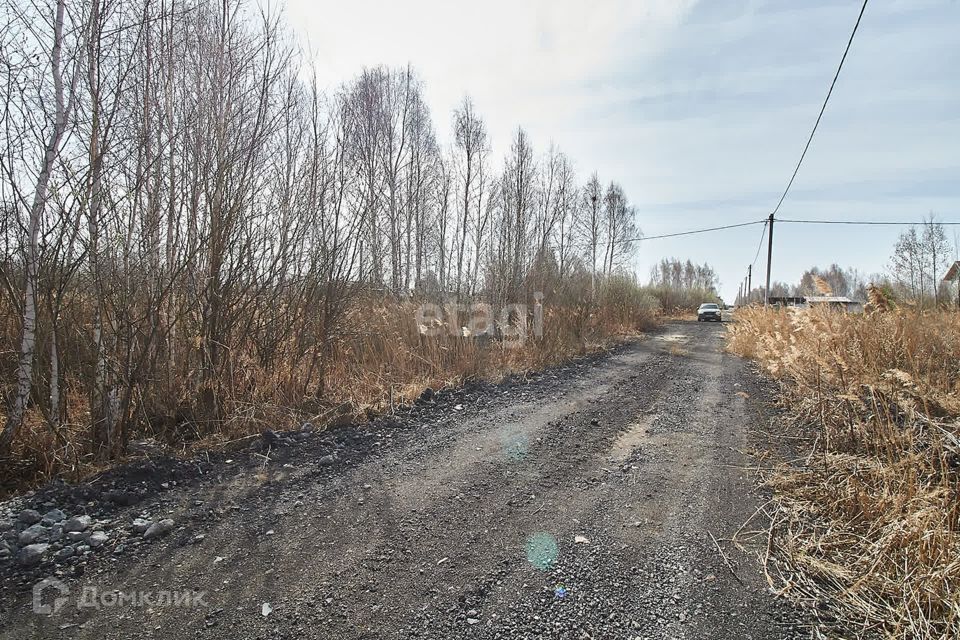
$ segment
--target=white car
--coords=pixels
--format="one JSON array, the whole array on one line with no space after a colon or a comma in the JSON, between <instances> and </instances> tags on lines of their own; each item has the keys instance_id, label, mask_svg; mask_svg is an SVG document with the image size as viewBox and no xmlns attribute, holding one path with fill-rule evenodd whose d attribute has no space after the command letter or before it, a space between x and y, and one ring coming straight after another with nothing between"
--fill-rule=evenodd
<instances>
[{"instance_id":1,"label":"white car","mask_svg":"<svg viewBox=\"0 0 960 640\"><path fill-rule=\"evenodd\" d=\"M722 322L722 312L718 304L714 303L705 303L700 305L697 311L698 318L698 322L709 321L715 321Z\"/></svg>"}]
</instances>

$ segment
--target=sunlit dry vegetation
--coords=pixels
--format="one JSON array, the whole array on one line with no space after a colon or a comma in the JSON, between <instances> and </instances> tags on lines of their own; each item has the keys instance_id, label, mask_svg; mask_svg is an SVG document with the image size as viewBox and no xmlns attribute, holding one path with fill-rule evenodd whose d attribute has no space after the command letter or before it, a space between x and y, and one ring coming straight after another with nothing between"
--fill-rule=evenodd
<instances>
[{"instance_id":1,"label":"sunlit dry vegetation","mask_svg":"<svg viewBox=\"0 0 960 640\"><path fill-rule=\"evenodd\" d=\"M740 310L729 332L729 349L756 360L764 371L779 381L782 402L787 414L785 436L800 437L799 458L780 466L766 478L774 493L768 569L773 588L810 606L823 621L855 637L960 637L960 440L960 313L892 309L879 291L871 291L872 312L856 316L827 309L789 312L752 308Z\"/></svg>"},{"instance_id":2,"label":"sunlit dry vegetation","mask_svg":"<svg viewBox=\"0 0 960 640\"><path fill-rule=\"evenodd\" d=\"M525 334L499 339L491 335L464 337L463 325L471 323L468 304L453 325L448 305L438 305L444 312L435 335L423 335L416 321L419 304L359 293L353 297L326 348L308 321L288 308L287 324L277 326L269 360L262 360L264 347L251 338L235 345L236 361L218 380L220 405L215 413L199 404L194 371L178 370L155 378L140 390L124 436L134 444L119 459L146 446L171 453L218 446L267 429L280 430L298 427L307 421L319 428L361 422L414 400L429 388L434 390L475 381L497 381L508 375L527 373L605 348L656 325L656 310L629 279L611 279L599 290L597 304L555 304L543 307L539 336L531 320ZM90 454L87 423L89 408L82 378L84 350L83 335L70 333L61 345L61 366L65 368L63 418L54 431L40 403L29 407L21 434L3 472L6 490L23 487L56 475L76 480L104 466Z\"/></svg>"}]
</instances>

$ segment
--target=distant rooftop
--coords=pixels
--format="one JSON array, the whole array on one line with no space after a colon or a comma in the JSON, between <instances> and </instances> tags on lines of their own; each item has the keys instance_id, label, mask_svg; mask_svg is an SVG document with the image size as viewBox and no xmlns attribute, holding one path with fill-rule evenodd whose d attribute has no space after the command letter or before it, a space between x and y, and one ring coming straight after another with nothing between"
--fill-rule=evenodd
<instances>
[{"instance_id":1,"label":"distant rooftop","mask_svg":"<svg viewBox=\"0 0 960 640\"><path fill-rule=\"evenodd\" d=\"M787 306L802 306L812 304L862 305L863 303L845 296L771 296L768 301L772 304L777 304Z\"/></svg>"},{"instance_id":2,"label":"distant rooftop","mask_svg":"<svg viewBox=\"0 0 960 640\"><path fill-rule=\"evenodd\" d=\"M808 303L832 303L853 304L855 301L845 296L806 296L804 300Z\"/></svg>"},{"instance_id":3,"label":"distant rooftop","mask_svg":"<svg viewBox=\"0 0 960 640\"><path fill-rule=\"evenodd\" d=\"M957 280L960 275L960 260L953 263L944 277L944 281L950 281Z\"/></svg>"}]
</instances>

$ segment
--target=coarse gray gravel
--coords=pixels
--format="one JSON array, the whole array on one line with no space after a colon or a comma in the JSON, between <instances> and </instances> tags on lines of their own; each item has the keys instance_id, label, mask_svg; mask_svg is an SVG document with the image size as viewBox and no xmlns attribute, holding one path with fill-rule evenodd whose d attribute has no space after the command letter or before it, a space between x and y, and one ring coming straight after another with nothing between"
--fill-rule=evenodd
<instances>
[{"instance_id":1,"label":"coarse gray gravel","mask_svg":"<svg viewBox=\"0 0 960 640\"><path fill-rule=\"evenodd\" d=\"M658 333L610 352L520 380L425 394L420 403L366 426L333 433L267 434L238 450L186 463L172 462L128 469L84 488L56 487L0 506L8 551L0 560L0 638L478 638L667 638L754 639L811 637L800 615L768 592L758 557L763 554L764 536L738 536L742 548L729 541L765 500L755 485L749 450L760 445L750 426L768 420L770 398L743 361L723 351L723 325L674 322ZM56 613L33 613L30 588L45 578L67 594ZM23 541L43 541L18 563L18 536L29 530ZM97 606L76 606L84 591ZM50 582L40 602L52 602ZM743 531L763 529L755 519Z\"/></svg>"}]
</instances>

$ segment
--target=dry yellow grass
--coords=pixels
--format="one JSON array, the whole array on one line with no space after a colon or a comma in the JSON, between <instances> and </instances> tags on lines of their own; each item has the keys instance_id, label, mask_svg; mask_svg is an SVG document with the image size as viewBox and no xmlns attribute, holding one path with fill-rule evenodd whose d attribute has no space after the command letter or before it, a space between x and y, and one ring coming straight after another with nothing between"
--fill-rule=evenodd
<instances>
[{"instance_id":1,"label":"dry yellow grass","mask_svg":"<svg viewBox=\"0 0 960 640\"><path fill-rule=\"evenodd\" d=\"M768 477L776 506L771 529L772 558L767 567L773 587L811 607L824 622L852 637L960 638L960 420L960 314L889 310L887 304L874 304L875 314L853 315L825 310L801 312L743 309L729 331L729 349L757 361L766 372L781 382L781 398L790 418L785 427L798 430L810 447L799 460L784 464Z\"/></svg>"},{"instance_id":2,"label":"dry yellow grass","mask_svg":"<svg viewBox=\"0 0 960 640\"><path fill-rule=\"evenodd\" d=\"M415 303L358 298L352 305L326 360L322 388L319 384L318 366L303 356L302 346L292 342L280 345L280 366L262 367L252 346L238 355L229 377L221 383L224 399L224 419L214 422L194 423L188 411L180 415L152 415L146 410L130 436L131 441L146 439L173 454L214 447L269 429L280 430L297 427L307 420L317 427L361 421L416 399L428 387L435 389L459 385L472 380L498 380L508 375L537 370L609 346L626 336L635 335L657 324L655 312L648 308L609 300L589 311L585 305L547 306L544 311L542 336L532 334L519 346L488 337L466 338L455 336L458 327L445 327L439 336L423 336L418 328ZM39 410L31 408L12 457L1 462L0 493L18 490L59 475L75 481L103 469L86 452L87 426L80 421L68 423L55 436ZM190 389L186 380L174 378L170 404L189 407ZM66 393L70 416L88 416L87 397L71 390Z\"/></svg>"}]
</instances>

